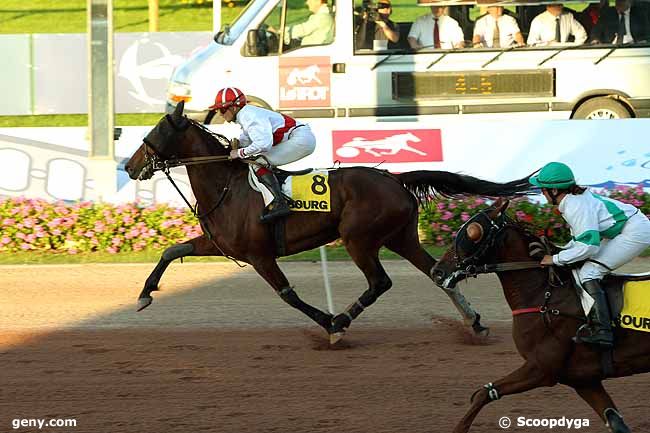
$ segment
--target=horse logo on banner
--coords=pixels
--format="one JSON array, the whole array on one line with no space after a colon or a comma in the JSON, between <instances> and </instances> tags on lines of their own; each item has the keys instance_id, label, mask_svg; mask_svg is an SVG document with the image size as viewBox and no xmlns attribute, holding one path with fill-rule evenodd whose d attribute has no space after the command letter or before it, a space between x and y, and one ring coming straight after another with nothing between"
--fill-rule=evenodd
<instances>
[{"instance_id":1,"label":"horse logo on banner","mask_svg":"<svg viewBox=\"0 0 650 433\"><path fill-rule=\"evenodd\" d=\"M334 159L340 159L342 163L374 163L437 162L442 161L442 146L440 130L429 129L427 130L385 130L363 131L333 131L333 153Z\"/></svg>"}]
</instances>

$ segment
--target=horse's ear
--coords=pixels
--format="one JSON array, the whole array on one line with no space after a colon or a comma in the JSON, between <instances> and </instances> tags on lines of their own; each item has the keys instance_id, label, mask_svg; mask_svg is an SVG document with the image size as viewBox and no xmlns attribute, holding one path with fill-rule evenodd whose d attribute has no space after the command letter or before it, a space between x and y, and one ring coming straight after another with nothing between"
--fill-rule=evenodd
<instances>
[{"instance_id":1,"label":"horse's ear","mask_svg":"<svg viewBox=\"0 0 650 433\"><path fill-rule=\"evenodd\" d=\"M180 101L177 105L172 115L174 119L178 119L178 120L182 119L184 108L184 101Z\"/></svg>"},{"instance_id":2,"label":"horse's ear","mask_svg":"<svg viewBox=\"0 0 650 433\"><path fill-rule=\"evenodd\" d=\"M510 201L508 199L504 198L499 198L494 202L493 207L495 208L494 215L495 216L496 216L502 213L506 210L508 206Z\"/></svg>"}]
</instances>

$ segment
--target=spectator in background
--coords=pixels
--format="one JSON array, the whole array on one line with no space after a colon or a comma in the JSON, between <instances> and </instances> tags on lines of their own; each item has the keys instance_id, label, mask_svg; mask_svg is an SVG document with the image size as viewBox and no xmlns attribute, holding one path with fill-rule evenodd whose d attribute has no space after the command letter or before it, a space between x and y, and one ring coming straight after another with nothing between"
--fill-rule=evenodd
<instances>
[{"instance_id":1,"label":"spectator in background","mask_svg":"<svg viewBox=\"0 0 650 433\"><path fill-rule=\"evenodd\" d=\"M516 20L511 16L503 14L504 9L500 6L489 6L487 9L488 13L477 20L475 24L472 43L475 48L489 47L490 48L505 48L515 44L518 46L524 45L524 40Z\"/></svg>"},{"instance_id":2,"label":"spectator in background","mask_svg":"<svg viewBox=\"0 0 650 433\"><path fill-rule=\"evenodd\" d=\"M334 33L334 21L327 4L327 0L306 0L307 7L312 14L305 22L288 27L285 33L285 44L289 44L292 39L296 39L300 40L300 45L303 46L328 44L333 41Z\"/></svg>"},{"instance_id":3,"label":"spectator in background","mask_svg":"<svg viewBox=\"0 0 650 433\"><path fill-rule=\"evenodd\" d=\"M390 0L380 0L377 6L376 14L374 16L366 10L362 11L358 18L355 34L356 40L356 49L381 49L394 48L400 37L400 33L399 26L389 19L392 12L392 6Z\"/></svg>"},{"instance_id":4,"label":"spectator in background","mask_svg":"<svg viewBox=\"0 0 650 433\"><path fill-rule=\"evenodd\" d=\"M608 0L600 0L600 3L589 3L587 7L578 15L578 20L581 24L585 30L588 35L591 35L594 27L597 23L601 15L609 6Z\"/></svg>"},{"instance_id":5,"label":"spectator in background","mask_svg":"<svg viewBox=\"0 0 650 433\"><path fill-rule=\"evenodd\" d=\"M409 46L414 49L432 48L437 49L443 49L464 48L464 37L463 32L457 21L446 14L447 10L447 6L431 6L431 13L418 18L411 27L408 37Z\"/></svg>"},{"instance_id":6,"label":"spectator in background","mask_svg":"<svg viewBox=\"0 0 650 433\"><path fill-rule=\"evenodd\" d=\"M646 41L650 35L650 19L643 9L632 5L632 0L617 0L614 8L608 8L604 10L598 22L592 31L591 36L592 43L623 44Z\"/></svg>"},{"instance_id":7,"label":"spectator in background","mask_svg":"<svg viewBox=\"0 0 650 433\"><path fill-rule=\"evenodd\" d=\"M527 41L528 45L544 45L558 43L566 43L570 42L570 35L574 38L573 44L578 45L582 44L587 40L587 35L582 25L574 18L573 14L568 11L564 10L563 4L551 4L546 6L546 11L540 14L534 18L531 24Z\"/></svg>"}]
</instances>

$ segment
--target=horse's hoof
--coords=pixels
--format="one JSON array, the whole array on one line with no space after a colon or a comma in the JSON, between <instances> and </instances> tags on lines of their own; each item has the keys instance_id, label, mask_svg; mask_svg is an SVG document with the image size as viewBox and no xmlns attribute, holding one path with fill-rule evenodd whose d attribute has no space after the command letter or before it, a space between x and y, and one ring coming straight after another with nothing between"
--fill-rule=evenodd
<instances>
[{"instance_id":1,"label":"horse's hoof","mask_svg":"<svg viewBox=\"0 0 650 433\"><path fill-rule=\"evenodd\" d=\"M488 327L483 327L480 323L477 327L475 324L472 328L474 335L483 338L485 338L489 336L490 330Z\"/></svg>"},{"instance_id":2,"label":"horse's hoof","mask_svg":"<svg viewBox=\"0 0 650 433\"><path fill-rule=\"evenodd\" d=\"M138 305L137 312L141 311L147 307L152 303L152 297L143 297L138 299L137 304Z\"/></svg>"},{"instance_id":3,"label":"horse's hoof","mask_svg":"<svg viewBox=\"0 0 650 433\"><path fill-rule=\"evenodd\" d=\"M487 337L489 334L489 328L482 325L481 325L480 321L481 317L480 314L476 313L476 317L474 321L471 326L472 329L475 335L475 336L482 337Z\"/></svg>"},{"instance_id":4,"label":"horse's hoof","mask_svg":"<svg viewBox=\"0 0 650 433\"><path fill-rule=\"evenodd\" d=\"M343 336L345 335L345 331L338 331L340 332L335 332L330 334L329 336L330 340L330 344L331 346L335 345L342 340Z\"/></svg>"},{"instance_id":5,"label":"horse's hoof","mask_svg":"<svg viewBox=\"0 0 650 433\"><path fill-rule=\"evenodd\" d=\"M604 411L604 415L606 419L606 424L609 428L612 433L631 433L631 431L624 422L622 417L614 408L609 408Z\"/></svg>"}]
</instances>

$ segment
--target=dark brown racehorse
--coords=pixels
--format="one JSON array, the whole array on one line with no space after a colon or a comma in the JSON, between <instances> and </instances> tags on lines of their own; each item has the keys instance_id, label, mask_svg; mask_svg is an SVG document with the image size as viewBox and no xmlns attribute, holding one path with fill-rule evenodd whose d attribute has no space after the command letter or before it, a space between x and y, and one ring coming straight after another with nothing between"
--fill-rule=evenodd
<instances>
[{"instance_id":1,"label":"dark brown racehorse","mask_svg":"<svg viewBox=\"0 0 650 433\"><path fill-rule=\"evenodd\" d=\"M437 261L421 247L418 236L418 198L426 202L435 194L454 196L466 193L492 196L509 195L526 192L529 187L526 179L500 184L442 171L411 172L398 175L375 169L359 167L333 170L329 172L329 185L331 192L331 212L300 212L292 214L286 219L286 256L311 249L341 238L352 259L367 278L369 288L342 313L334 316L311 306L300 299L277 264L276 247L269 226L261 224L259 219L263 206L262 196L250 188L247 178L249 172L247 163L227 160L231 145L225 137L210 132L201 125L182 116L183 104L179 104L175 112L162 118L124 167L132 179L147 179L167 164L186 165L191 187L198 204L198 212L204 235L166 249L157 265L147 280L138 301L140 311L152 302L151 293L158 290L158 284L167 266L175 259L185 256L228 256L249 264L267 281L285 302L303 312L327 331L332 342L337 341L355 318L392 285L377 256L382 245L399 254L428 276ZM472 325L475 332L484 333L488 330L480 325L479 317L458 290L449 290L448 294L468 325Z\"/></svg>"},{"instance_id":2,"label":"dark brown racehorse","mask_svg":"<svg viewBox=\"0 0 650 433\"><path fill-rule=\"evenodd\" d=\"M447 251L433 270L434 280L442 287L448 289L464 278L482 273L496 272L502 285L505 297L513 313L513 337L518 351L525 360L524 365L505 377L483 387L472 396L471 407L453 432L460 433L468 432L473 421L483 406L506 395L519 393L543 386L553 386L559 383L572 387L595 411L607 424L614 433L630 432L609 395L603 387L602 380L606 377L621 377L650 371L650 334L618 327L615 333L616 341L615 348L608 364L610 371L605 375L604 355L587 346L573 342L576 331L586 320L569 271L553 267L542 267L538 264L542 256L558 250L532 234L530 230L503 213L509 202L499 199L493 206L471 218L458 232L456 244ZM604 280L614 283L626 280L649 279L647 274L635 275L611 275Z\"/></svg>"}]
</instances>

